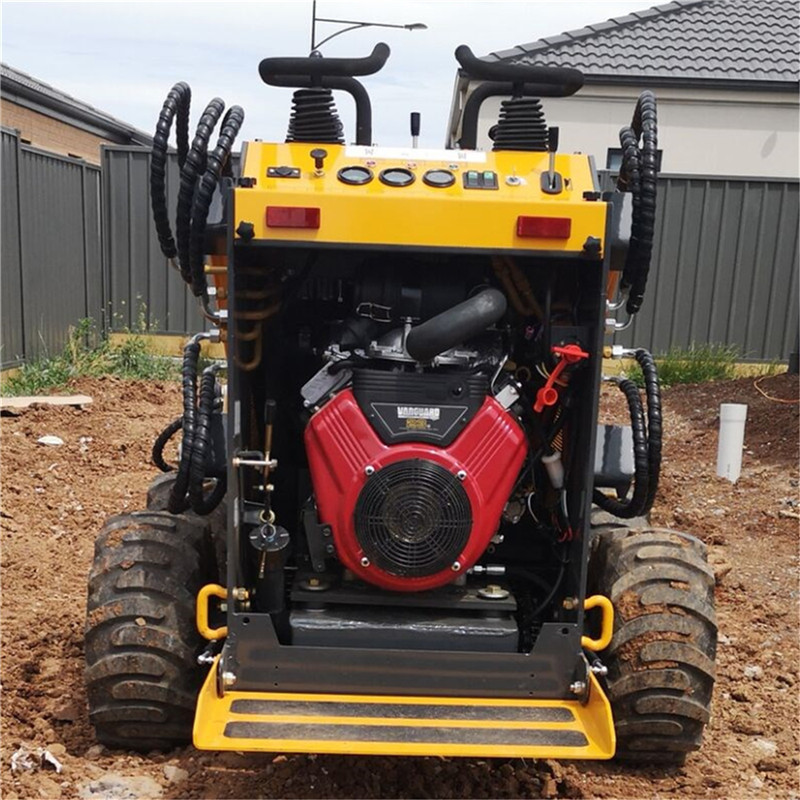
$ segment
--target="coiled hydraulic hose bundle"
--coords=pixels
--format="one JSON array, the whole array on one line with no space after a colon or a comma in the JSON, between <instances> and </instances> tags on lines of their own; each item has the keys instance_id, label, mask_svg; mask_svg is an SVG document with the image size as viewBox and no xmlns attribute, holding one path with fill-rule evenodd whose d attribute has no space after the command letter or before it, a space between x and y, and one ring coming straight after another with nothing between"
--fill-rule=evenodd
<instances>
[{"instance_id":1,"label":"coiled hydraulic hose bundle","mask_svg":"<svg viewBox=\"0 0 800 800\"><path fill-rule=\"evenodd\" d=\"M200 343L209 334L197 334L185 345L182 372L183 396L184 407L183 416L170 423L155 440L152 453L153 462L165 473L176 469L164 459L164 447L181 428L183 435L176 477L168 501L168 510L172 513L181 513L190 507L198 514L205 515L213 511L223 498L226 490L226 478L225 473L212 470L210 466L210 425L217 398L216 372L220 367L215 364L204 370L198 398L197 374L200 351ZM217 480L211 494L206 496L205 487L209 477Z\"/></svg>"},{"instance_id":2,"label":"coiled hydraulic hose bundle","mask_svg":"<svg viewBox=\"0 0 800 800\"><path fill-rule=\"evenodd\" d=\"M180 82L173 86L164 102L159 118L152 148L150 186L153 214L160 245L165 257L176 262L183 278L190 286L195 296L207 300L207 290L203 268L204 240L209 209L213 195L221 176L228 170L233 144L244 120L244 111L238 106L232 106L223 118L216 146L209 153L209 143L214 129L225 108L225 103L219 98L213 98L206 107L199 121L190 147L188 138L191 91L186 83ZM172 126L176 118L176 135L180 176L180 187L176 212L174 238L170 224L166 199L166 172L168 141Z\"/></svg>"},{"instance_id":3,"label":"coiled hydraulic hose bundle","mask_svg":"<svg viewBox=\"0 0 800 800\"><path fill-rule=\"evenodd\" d=\"M622 128L620 132L620 142L622 150L622 163L617 184L618 190L631 192L633 204L632 225L629 249L621 280L621 291L627 295L626 311L632 315L638 312L643 301L651 260L655 226L658 167L657 158L657 114L656 99L652 92L646 91L639 96L634 112L631 126Z\"/></svg>"},{"instance_id":4,"label":"coiled hydraulic hose bundle","mask_svg":"<svg viewBox=\"0 0 800 800\"><path fill-rule=\"evenodd\" d=\"M604 510L620 518L631 518L645 515L651 510L657 491L660 473L662 440L662 418L660 390L656 365L652 355L644 349L637 349L634 355L644 375L645 393L647 405L646 419L639 390L634 382L628 379L619 380L617 384L628 400L634 443L634 489L630 498L619 500L609 497L596 489L593 494L593 502Z\"/></svg>"}]
</instances>

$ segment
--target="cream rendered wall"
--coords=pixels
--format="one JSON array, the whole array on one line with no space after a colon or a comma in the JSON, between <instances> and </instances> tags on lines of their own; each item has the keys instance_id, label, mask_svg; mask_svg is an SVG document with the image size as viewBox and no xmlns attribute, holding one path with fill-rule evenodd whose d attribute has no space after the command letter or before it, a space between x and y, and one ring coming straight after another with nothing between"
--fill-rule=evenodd
<instances>
[{"instance_id":1,"label":"cream rendered wall","mask_svg":"<svg viewBox=\"0 0 800 800\"><path fill-rule=\"evenodd\" d=\"M800 178L799 104L797 94L665 88L644 84L639 88L589 85L571 98L546 98L542 101L548 124L560 126L559 151L564 152L585 152L594 155L598 169L605 169L607 148L619 147L618 134L620 127L629 124L637 96L642 89L649 88L655 92L658 102L659 148L663 150L662 172L666 173L753 177ZM496 121L501 98L489 98L482 107L479 125L478 148L490 149L487 130Z\"/></svg>"}]
</instances>

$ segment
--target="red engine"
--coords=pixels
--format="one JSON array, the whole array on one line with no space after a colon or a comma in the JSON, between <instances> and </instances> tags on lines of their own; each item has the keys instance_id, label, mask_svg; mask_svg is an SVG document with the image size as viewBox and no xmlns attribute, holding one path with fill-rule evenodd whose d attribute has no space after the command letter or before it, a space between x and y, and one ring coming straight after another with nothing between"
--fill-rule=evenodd
<instances>
[{"instance_id":1,"label":"red engine","mask_svg":"<svg viewBox=\"0 0 800 800\"><path fill-rule=\"evenodd\" d=\"M487 398L451 444L444 447L417 441L384 444L365 416L350 389L340 393L313 416L305 432L305 442L320 521L331 526L338 558L348 569L371 584L397 591L420 591L444 585L475 564L486 549L498 527L500 515L514 485L527 452L526 436L517 421L493 398Z\"/></svg>"}]
</instances>

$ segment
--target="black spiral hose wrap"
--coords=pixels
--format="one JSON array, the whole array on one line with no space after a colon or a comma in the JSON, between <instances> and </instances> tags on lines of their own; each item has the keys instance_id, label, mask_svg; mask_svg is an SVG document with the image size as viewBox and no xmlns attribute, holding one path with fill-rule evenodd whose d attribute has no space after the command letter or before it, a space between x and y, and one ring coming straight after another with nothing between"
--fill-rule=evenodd
<instances>
[{"instance_id":1,"label":"black spiral hose wrap","mask_svg":"<svg viewBox=\"0 0 800 800\"><path fill-rule=\"evenodd\" d=\"M191 90L185 82L179 82L173 86L164 102L159 116L153 141L150 176L150 189L151 203L156 230L162 252L167 258L174 259L177 253L176 245L170 226L166 201L166 158L169 137L173 122L177 115L176 132L179 165L183 167L188 151L188 130Z\"/></svg>"},{"instance_id":2,"label":"black spiral hose wrap","mask_svg":"<svg viewBox=\"0 0 800 800\"><path fill-rule=\"evenodd\" d=\"M226 484L224 476L218 476L216 485L210 496L206 498L204 492L209 457L211 453L211 439L210 432L211 416L213 412L216 392L216 379L217 365L213 365L204 370L201 382L197 416L191 454L189 489L189 499L192 509L200 515L208 514L217 506L225 492Z\"/></svg>"},{"instance_id":3,"label":"black spiral hose wrap","mask_svg":"<svg viewBox=\"0 0 800 800\"><path fill-rule=\"evenodd\" d=\"M662 413L659 381L655 361L648 351L640 348L635 351L635 358L643 373L647 406L646 422L638 386L628 379L620 380L618 385L628 399L634 443L634 492L629 500L616 500L597 490L593 491L593 502L609 513L621 518L631 518L646 515L652 508L659 484L662 446Z\"/></svg>"},{"instance_id":4,"label":"black spiral hose wrap","mask_svg":"<svg viewBox=\"0 0 800 800\"><path fill-rule=\"evenodd\" d=\"M183 415L182 422L183 434L180 459L176 478L168 502L168 510L175 514L183 512L187 508L186 494L189 487L191 463L196 416L197 372L200 350L200 342L193 339L185 346L182 370L183 408Z\"/></svg>"},{"instance_id":5,"label":"black spiral hose wrap","mask_svg":"<svg viewBox=\"0 0 800 800\"><path fill-rule=\"evenodd\" d=\"M189 260L193 294L199 297L206 295L206 284L204 272L204 250L206 223L213 195L225 165L229 159L235 139L244 120L244 110L238 106L232 106L224 119L215 148L207 153L207 166L197 188L192 208Z\"/></svg>"},{"instance_id":6,"label":"black spiral hose wrap","mask_svg":"<svg viewBox=\"0 0 800 800\"><path fill-rule=\"evenodd\" d=\"M153 463L163 472L169 472L174 470L175 468L165 460L163 452L166 445L183 425L183 417L178 417L169 424L159 435L154 442L151 455Z\"/></svg>"},{"instance_id":7,"label":"black spiral hose wrap","mask_svg":"<svg viewBox=\"0 0 800 800\"><path fill-rule=\"evenodd\" d=\"M660 388L656 364L652 356L647 350L641 348L636 350L635 357L644 375L647 406L648 461L649 477L648 491L643 513L648 513L652 507L657 492L660 473L662 446L662 412Z\"/></svg>"},{"instance_id":8,"label":"black spiral hose wrap","mask_svg":"<svg viewBox=\"0 0 800 800\"><path fill-rule=\"evenodd\" d=\"M635 108L631 126L620 130L620 142L623 152L618 187L619 191L630 191L633 196L633 216L630 243L620 287L629 294L625 310L630 314L637 314L643 301L652 255L655 221L657 190L657 109L655 96L648 90L640 95Z\"/></svg>"},{"instance_id":9,"label":"black spiral hose wrap","mask_svg":"<svg viewBox=\"0 0 800 800\"><path fill-rule=\"evenodd\" d=\"M649 485L648 446L645 418L639 390L634 382L624 378L617 383L619 389L625 394L629 407L633 437L634 461L634 489L632 497L627 500L618 500L607 496L597 490L594 491L593 500L596 504L609 513L622 518L630 518L642 515L648 493Z\"/></svg>"},{"instance_id":10,"label":"black spiral hose wrap","mask_svg":"<svg viewBox=\"0 0 800 800\"><path fill-rule=\"evenodd\" d=\"M187 283L193 283L190 262L191 212L196 192L198 177L206 170L208 144L214 129L225 107L224 102L219 98L214 98L207 105L198 123L193 141L181 170L181 176L176 215L176 226L177 248L181 275Z\"/></svg>"}]
</instances>

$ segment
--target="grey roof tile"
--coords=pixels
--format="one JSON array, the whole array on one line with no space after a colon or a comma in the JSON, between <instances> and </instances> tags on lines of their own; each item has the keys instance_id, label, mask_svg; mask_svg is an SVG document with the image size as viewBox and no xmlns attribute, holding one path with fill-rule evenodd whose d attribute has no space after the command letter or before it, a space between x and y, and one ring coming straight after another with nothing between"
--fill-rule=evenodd
<instances>
[{"instance_id":1,"label":"grey roof tile","mask_svg":"<svg viewBox=\"0 0 800 800\"><path fill-rule=\"evenodd\" d=\"M674 79L700 78L718 81L797 83L800 79L800 2L796 0L674 0L669 3L531 42L491 54L490 60L504 60L513 63L576 67L589 76Z\"/></svg>"}]
</instances>

